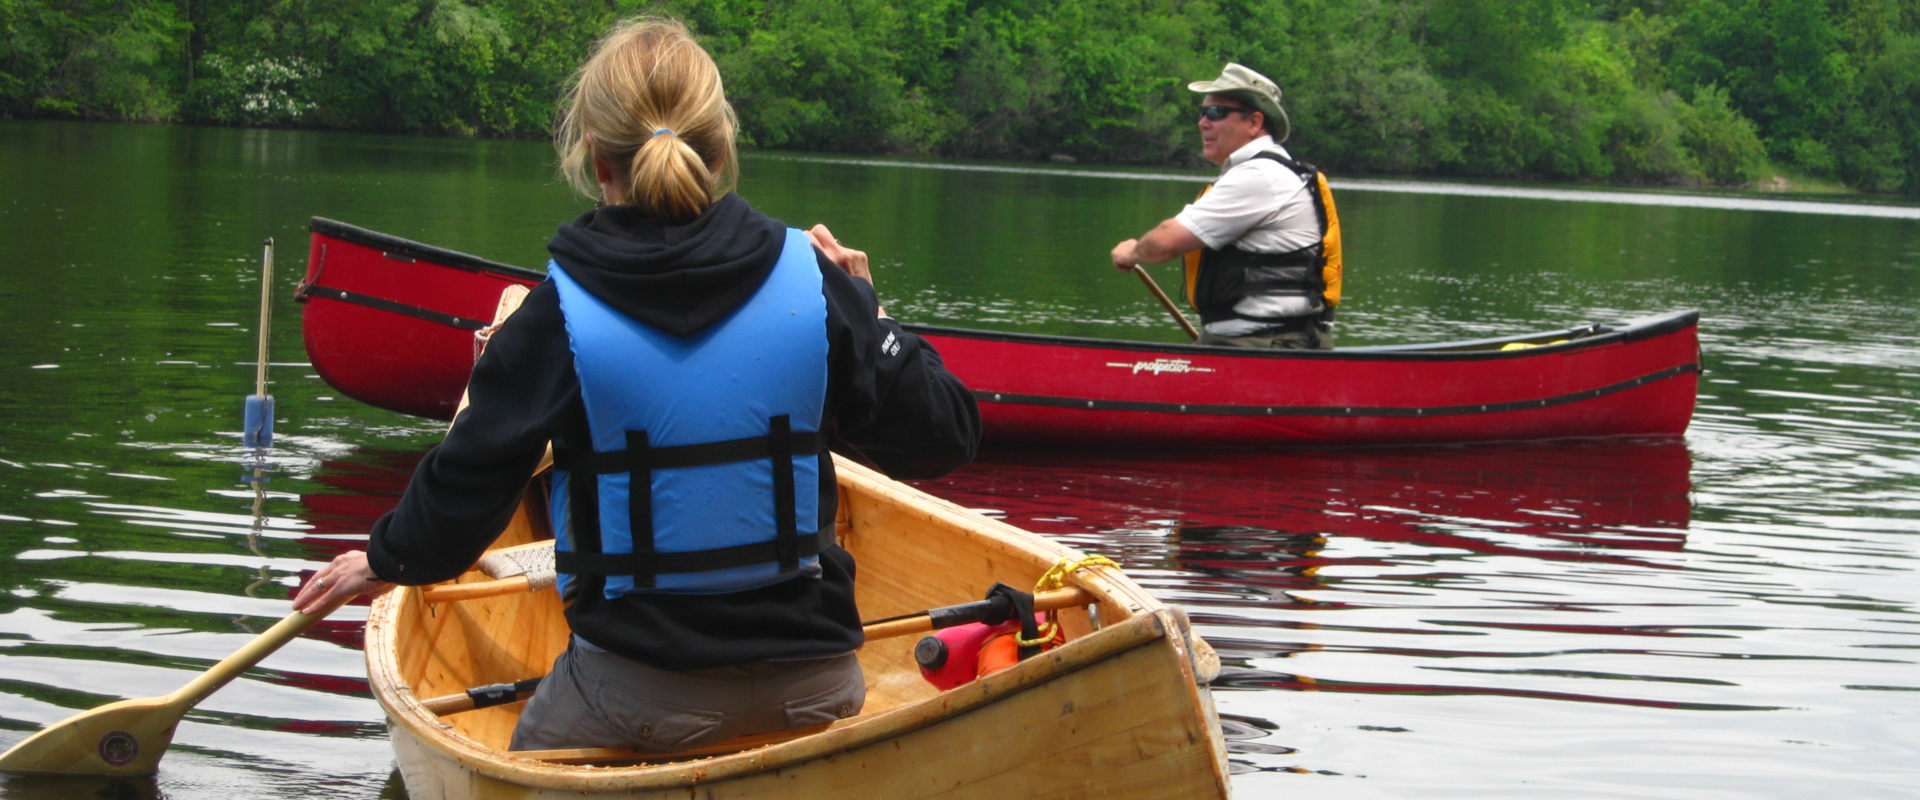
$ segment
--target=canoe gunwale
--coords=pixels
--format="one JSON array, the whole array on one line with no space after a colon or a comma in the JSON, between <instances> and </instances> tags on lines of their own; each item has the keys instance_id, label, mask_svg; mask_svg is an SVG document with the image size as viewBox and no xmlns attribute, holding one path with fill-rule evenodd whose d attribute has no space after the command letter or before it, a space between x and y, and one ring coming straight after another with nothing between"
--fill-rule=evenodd
<instances>
[{"instance_id":1,"label":"canoe gunwale","mask_svg":"<svg viewBox=\"0 0 1920 800\"><path fill-rule=\"evenodd\" d=\"M493 273L530 284L536 284L545 278L544 273L371 230L315 215L309 219L309 232L380 250L384 253L429 262L476 273Z\"/></svg>"}]
</instances>

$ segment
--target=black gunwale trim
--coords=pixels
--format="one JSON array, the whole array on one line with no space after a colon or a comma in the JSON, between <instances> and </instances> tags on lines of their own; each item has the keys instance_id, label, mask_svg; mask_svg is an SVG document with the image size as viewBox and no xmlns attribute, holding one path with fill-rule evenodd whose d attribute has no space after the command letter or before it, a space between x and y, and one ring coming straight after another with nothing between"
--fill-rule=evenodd
<instances>
[{"instance_id":1,"label":"black gunwale trim","mask_svg":"<svg viewBox=\"0 0 1920 800\"><path fill-rule=\"evenodd\" d=\"M303 300L315 296L362 306L436 323L464 330L477 331L489 327L489 322L435 311L418 306L404 304L380 298L325 286L310 285L303 288Z\"/></svg>"},{"instance_id":2,"label":"black gunwale trim","mask_svg":"<svg viewBox=\"0 0 1920 800\"><path fill-rule=\"evenodd\" d=\"M321 217L311 217L309 231L345 241L378 249L390 255L401 255L449 267L476 272L497 273L536 284L545 278L545 273L482 258L469 254L428 245Z\"/></svg>"},{"instance_id":3,"label":"black gunwale trim","mask_svg":"<svg viewBox=\"0 0 1920 800\"><path fill-rule=\"evenodd\" d=\"M1544 398L1496 403L1420 407L1259 406L1248 405L1194 404L1099 400L972 390L972 394L982 403L1068 408L1080 410L1142 412L1163 414L1256 417L1306 417L1310 416L1344 418L1374 417L1424 418L1495 413L1540 409L1589 400L1683 375L1701 371L1697 360L1602 387Z\"/></svg>"}]
</instances>

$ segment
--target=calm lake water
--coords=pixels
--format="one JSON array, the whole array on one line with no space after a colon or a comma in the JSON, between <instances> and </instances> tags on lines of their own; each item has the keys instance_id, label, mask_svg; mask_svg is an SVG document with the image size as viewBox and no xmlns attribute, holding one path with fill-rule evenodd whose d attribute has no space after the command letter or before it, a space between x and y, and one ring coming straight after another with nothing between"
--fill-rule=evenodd
<instances>
[{"instance_id":1,"label":"calm lake water","mask_svg":"<svg viewBox=\"0 0 1920 800\"><path fill-rule=\"evenodd\" d=\"M1920 777L1920 346L1920 210L1907 206L1347 180L1335 175L1350 267L1340 342L1368 344L1479 337L1697 307L1705 362L1697 415L1684 439L1222 454L998 452L926 489L1121 563L1160 596L1187 609L1226 663L1215 689L1241 797L1911 797ZM193 128L0 122L0 709L0 747L104 701L170 693L287 613L290 588L335 552L358 545L442 427L340 398L306 366L292 291L304 268L306 220L316 215L526 266L540 266L551 230L582 208L553 181L544 144ZM757 153L743 159L743 195L797 226L823 222L874 257L881 298L894 315L917 322L1173 342L1184 337L1136 281L1104 264L1108 247L1175 211L1205 180L1201 174L840 159ZM0 779L0 798L404 798L359 651L364 607L349 607L200 705L184 722L157 778L131 781ZM254 481L240 439L242 398L254 391L263 239L275 240L270 374L279 418L267 466Z\"/></svg>"}]
</instances>

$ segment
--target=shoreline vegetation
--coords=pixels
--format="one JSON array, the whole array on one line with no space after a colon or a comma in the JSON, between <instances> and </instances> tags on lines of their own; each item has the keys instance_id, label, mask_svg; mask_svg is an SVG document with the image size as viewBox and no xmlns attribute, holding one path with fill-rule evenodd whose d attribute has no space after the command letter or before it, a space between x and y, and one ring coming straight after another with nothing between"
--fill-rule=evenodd
<instances>
[{"instance_id":1,"label":"shoreline vegetation","mask_svg":"<svg viewBox=\"0 0 1920 800\"><path fill-rule=\"evenodd\" d=\"M1246 64L1278 81L1295 131L1288 148L1336 175L1599 184L1616 187L1730 189L1766 194L1920 194L1920 5L1906 0L1323 0L1306 4L1258 0L915 0L666 0L662 2L518 0L0 0L0 118L105 120L510 138L544 138L569 69L612 19L648 11L681 17L697 32L727 75L746 144L757 149L1133 167L1200 167L1188 81L1212 77L1227 60Z\"/></svg>"}]
</instances>

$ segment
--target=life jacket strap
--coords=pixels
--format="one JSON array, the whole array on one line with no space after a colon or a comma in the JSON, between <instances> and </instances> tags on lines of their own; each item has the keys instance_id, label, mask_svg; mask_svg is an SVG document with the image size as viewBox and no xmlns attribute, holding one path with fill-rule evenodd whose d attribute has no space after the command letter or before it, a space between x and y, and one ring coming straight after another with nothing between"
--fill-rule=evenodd
<instances>
[{"instance_id":1,"label":"life jacket strap","mask_svg":"<svg viewBox=\"0 0 1920 800\"><path fill-rule=\"evenodd\" d=\"M795 515L794 440L788 415L779 415L771 418L769 435L766 440L773 471L775 517L777 529L774 543L779 572L785 574L797 570L799 559ZM816 447L818 437L815 433Z\"/></svg>"},{"instance_id":2,"label":"life jacket strap","mask_svg":"<svg viewBox=\"0 0 1920 800\"><path fill-rule=\"evenodd\" d=\"M587 440L584 436L562 437L554 445L554 468L568 472L571 531L575 534L575 550L555 552L555 572L574 576L631 576L636 589L655 589L657 575L702 572L775 562L782 574L798 571L801 560L819 555L826 539L819 530L803 536L797 531L794 462L798 456L816 456L826 449L821 432L793 432L789 414L770 417L768 434L716 442L652 447L646 431L627 431L624 450L602 451L572 446L571 439ZM652 473L658 471L765 459L772 462L776 535L772 541L686 552L660 552L655 549L652 506ZM631 553L600 553L597 475L631 474L628 493Z\"/></svg>"},{"instance_id":3,"label":"life jacket strap","mask_svg":"<svg viewBox=\"0 0 1920 800\"><path fill-rule=\"evenodd\" d=\"M636 588L646 589L656 588L655 578L660 572L655 555L652 504L652 472L658 463L655 457L656 451L650 447L647 431L626 431L626 453L629 457L630 487L628 494L628 515L633 568L616 574L632 575ZM597 478L590 477L580 481L580 473L573 473L575 482L599 483Z\"/></svg>"},{"instance_id":4,"label":"life jacket strap","mask_svg":"<svg viewBox=\"0 0 1920 800\"><path fill-rule=\"evenodd\" d=\"M558 551L554 554L556 572L586 576L633 576L638 584L641 577L654 575L703 572L771 562L780 558L780 541L768 541L707 550L686 552L660 552L611 554ZM821 532L794 536L792 554L796 560L820 555L827 540Z\"/></svg>"},{"instance_id":5,"label":"life jacket strap","mask_svg":"<svg viewBox=\"0 0 1920 800\"><path fill-rule=\"evenodd\" d=\"M564 441L556 445L554 455L555 467L576 474L614 474L628 472L638 465L653 469L676 469L764 459L783 459L789 466L793 456L814 456L824 451L824 436L818 432L791 432L787 424L782 430L766 435L708 443L662 447L634 447L631 437L634 432L630 432L628 449L621 451L593 451L574 448ZM785 422L786 416L774 418Z\"/></svg>"}]
</instances>

